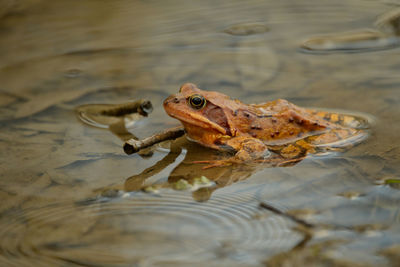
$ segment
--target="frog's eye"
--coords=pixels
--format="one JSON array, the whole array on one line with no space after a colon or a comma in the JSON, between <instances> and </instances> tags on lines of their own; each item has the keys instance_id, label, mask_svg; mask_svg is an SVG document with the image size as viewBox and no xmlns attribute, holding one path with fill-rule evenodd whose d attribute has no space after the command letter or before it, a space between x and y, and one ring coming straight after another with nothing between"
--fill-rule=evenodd
<instances>
[{"instance_id":1,"label":"frog's eye","mask_svg":"<svg viewBox=\"0 0 400 267\"><path fill-rule=\"evenodd\" d=\"M189 100L189 104L190 104L192 108L196 109L200 109L204 107L206 103L206 99L202 96L197 94L193 94L195 95L191 95L188 100Z\"/></svg>"}]
</instances>

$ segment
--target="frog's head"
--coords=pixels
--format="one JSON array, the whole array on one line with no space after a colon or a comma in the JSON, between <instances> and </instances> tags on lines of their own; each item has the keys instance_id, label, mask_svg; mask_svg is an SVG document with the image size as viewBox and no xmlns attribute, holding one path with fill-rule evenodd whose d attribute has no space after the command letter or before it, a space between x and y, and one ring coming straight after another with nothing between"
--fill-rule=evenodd
<instances>
[{"instance_id":1,"label":"frog's head","mask_svg":"<svg viewBox=\"0 0 400 267\"><path fill-rule=\"evenodd\" d=\"M239 104L239 102L231 99L230 97L221 93L201 90L195 84L187 83L180 87L179 93L169 96L164 102L164 108L168 115L181 121L184 126L186 132L190 138L202 143L214 142L218 138L222 136L232 136L232 124L230 121L231 115ZM207 134L207 140L199 140L204 138Z\"/></svg>"}]
</instances>

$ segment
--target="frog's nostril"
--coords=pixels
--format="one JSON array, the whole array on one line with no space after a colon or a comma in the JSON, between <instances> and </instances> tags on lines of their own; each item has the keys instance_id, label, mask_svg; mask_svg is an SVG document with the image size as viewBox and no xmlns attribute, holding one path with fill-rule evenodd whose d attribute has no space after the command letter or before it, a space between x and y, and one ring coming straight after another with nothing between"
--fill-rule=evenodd
<instances>
[{"instance_id":1,"label":"frog's nostril","mask_svg":"<svg viewBox=\"0 0 400 267\"><path fill-rule=\"evenodd\" d=\"M172 101L175 103L178 103L179 101L179 99L175 97L175 99L174 97Z\"/></svg>"}]
</instances>

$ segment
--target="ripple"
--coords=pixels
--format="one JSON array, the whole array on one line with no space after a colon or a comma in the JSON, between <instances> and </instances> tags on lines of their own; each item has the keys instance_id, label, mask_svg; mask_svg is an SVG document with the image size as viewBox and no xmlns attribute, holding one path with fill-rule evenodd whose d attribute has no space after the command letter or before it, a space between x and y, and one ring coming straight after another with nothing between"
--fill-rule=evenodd
<instances>
[{"instance_id":1,"label":"ripple","mask_svg":"<svg viewBox=\"0 0 400 267\"><path fill-rule=\"evenodd\" d=\"M218 257L236 264L238 259L242 261L255 261L264 259L266 254L290 248L299 240L298 234L290 230L292 223L286 219L259 209L257 203L248 191L242 194L220 193L216 194L208 202L200 203L193 201L190 194L178 194L172 191L156 196L139 192L126 194L125 197L109 198L100 198L95 201L83 202L79 204L59 203L35 209L23 209L9 214L0 220L1 253L0 260L9 263L17 263L22 266L36 261L42 264L59 265L63 262L86 265L103 265L122 266L137 263L155 264L159 262L177 261L185 262L214 260ZM255 216L265 213L269 216Z\"/></svg>"}]
</instances>

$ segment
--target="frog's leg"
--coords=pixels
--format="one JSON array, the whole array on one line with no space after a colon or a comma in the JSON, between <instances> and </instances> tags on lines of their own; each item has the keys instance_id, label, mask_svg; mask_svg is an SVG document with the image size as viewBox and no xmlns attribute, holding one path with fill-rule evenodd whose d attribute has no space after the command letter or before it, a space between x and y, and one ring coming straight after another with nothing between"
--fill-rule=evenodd
<instances>
[{"instance_id":1,"label":"frog's leg","mask_svg":"<svg viewBox=\"0 0 400 267\"><path fill-rule=\"evenodd\" d=\"M333 151L343 151L348 149L358 144L364 140L368 136L368 132L361 129L345 128L339 128L337 129L333 129L326 133L316 136L310 137L313 139L308 138L310 143L315 147L315 153Z\"/></svg>"},{"instance_id":2,"label":"frog's leg","mask_svg":"<svg viewBox=\"0 0 400 267\"><path fill-rule=\"evenodd\" d=\"M256 138L248 137L237 137L229 139L225 144L232 147L237 151L234 157L238 161L243 162L250 161L256 159L263 159L269 157L270 153L267 146L260 140Z\"/></svg>"},{"instance_id":3,"label":"frog's leg","mask_svg":"<svg viewBox=\"0 0 400 267\"><path fill-rule=\"evenodd\" d=\"M283 145L269 146L269 150L280 156L268 159L266 162L275 164L275 166L290 166L297 163L302 160L306 157L308 153L314 153L314 146L308 142L307 143L304 139L300 139L295 142Z\"/></svg>"},{"instance_id":4,"label":"frog's leg","mask_svg":"<svg viewBox=\"0 0 400 267\"><path fill-rule=\"evenodd\" d=\"M308 110L311 114L315 115L331 123L339 125L344 127L360 129L366 128L368 125L368 123L366 119L358 116L352 116L354 115L336 113L332 112L313 110Z\"/></svg>"},{"instance_id":5,"label":"frog's leg","mask_svg":"<svg viewBox=\"0 0 400 267\"><path fill-rule=\"evenodd\" d=\"M228 166L236 163L236 164L248 162L255 160L264 160L269 157L271 153L269 151L267 146L260 140L255 138L249 137L234 137L224 142L223 146L224 145L231 147L237 153L232 157L221 160L216 160L196 161L192 163L208 163L208 165L203 168L205 169L213 167Z\"/></svg>"}]
</instances>

